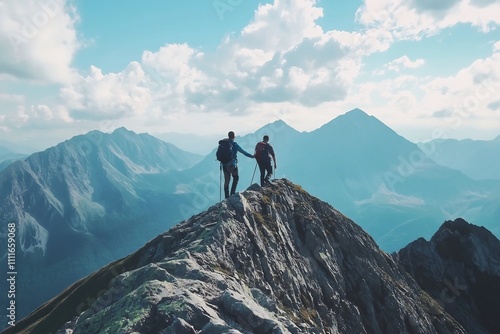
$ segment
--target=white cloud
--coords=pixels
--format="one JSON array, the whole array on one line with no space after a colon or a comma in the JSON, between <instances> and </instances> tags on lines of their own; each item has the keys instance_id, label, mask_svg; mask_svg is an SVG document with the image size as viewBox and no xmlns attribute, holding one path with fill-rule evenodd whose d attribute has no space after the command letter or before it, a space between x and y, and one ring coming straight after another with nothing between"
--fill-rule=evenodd
<instances>
[{"instance_id":1,"label":"white cloud","mask_svg":"<svg viewBox=\"0 0 500 334\"><path fill-rule=\"evenodd\" d=\"M461 70L456 75L444 78L437 78L422 86L422 90L426 93L419 107L429 115L459 121L466 120L469 122L473 122L478 119L488 119L500 129L500 115L494 110L487 106L492 105L498 100L498 96L497 92L500 91L500 53L496 52L486 59L481 59L476 61L468 67Z\"/></svg>"},{"instance_id":2,"label":"white cloud","mask_svg":"<svg viewBox=\"0 0 500 334\"><path fill-rule=\"evenodd\" d=\"M343 61L349 52L341 43L328 33L323 32L322 28L316 23L317 19L323 16L323 10L315 6L316 1L304 0L295 1L285 0L259 6L254 18L237 36L228 36L218 50L220 60L216 61L219 76L229 79L239 89L240 109L230 106L231 110L247 109L252 103L278 102L290 102L308 106L313 106L341 98L345 95L352 78L353 68L352 63ZM219 79L215 78L212 83L217 85ZM234 96L234 91L230 95Z\"/></svg>"},{"instance_id":3,"label":"white cloud","mask_svg":"<svg viewBox=\"0 0 500 334\"><path fill-rule=\"evenodd\" d=\"M390 32L398 40L411 39L419 39L425 36L433 35L444 29L461 23L474 25L483 31L489 31L500 23L500 2L494 1L444 0L440 1L426 0L365 0L364 4L357 12L356 17L360 23L369 27Z\"/></svg>"},{"instance_id":4,"label":"white cloud","mask_svg":"<svg viewBox=\"0 0 500 334\"><path fill-rule=\"evenodd\" d=\"M196 105L203 104L207 94L206 87L212 80L202 69L204 64L204 54L193 49L186 44L171 44L160 48L157 52L145 51L142 57L142 62L149 78L149 86L158 84L160 89L155 92L158 98L169 101L169 106L164 106L171 109L182 108L191 102Z\"/></svg>"},{"instance_id":5,"label":"white cloud","mask_svg":"<svg viewBox=\"0 0 500 334\"><path fill-rule=\"evenodd\" d=\"M151 97L149 89L146 85L146 76L140 64L132 61L124 71L117 73L103 74L101 70L93 66L91 67L89 75L81 78L72 85L62 88L60 94L66 105L72 118L77 119L88 119L92 120L113 119L129 117L144 113L148 107L151 101Z\"/></svg>"},{"instance_id":6,"label":"white cloud","mask_svg":"<svg viewBox=\"0 0 500 334\"><path fill-rule=\"evenodd\" d=\"M260 5L252 22L243 29L239 43L250 49L259 49L265 51L283 51L295 46L305 38L312 38L320 36L323 32L321 27L314 22L323 15L323 10L315 5L317 1L311 0L279 0L272 4Z\"/></svg>"},{"instance_id":7,"label":"white cloud","mask_svg":"<svg viewBox=\"0 0 500 334\"><path fill-rule=\"evenodd\" d=\"M406 68L414 69L420 67L426 62L422 59L418 59L414 61L410 60L410 58L406 55L396 59L385 65L387 69L392 71L399 72L403 69Z\"/></svg>"},{"instance_id":8,"label":"white cloud","mask_svg":"<svg viewBox=\"0 0 500 334\"><path fill-rule=\"evenodd\" d=\"M0 93L0 101L5 102L23 103L25 100L25 96L16 94L6 94Z\"/></svg>"},{"instance_id":9,"label":"white cloud","mask_svg":"<svg viewBox=\"0 0 500 334\"><path fill-rule=\"evenodd\" d=\"M179 77L186 75L189 75L192 70L189 65L193 57L202 57L203 55L197 52L186 44L171 44L160 48L158 52L144 51L142 58L142 63L161 73L168 75L172 75Z\"/></svg>"},{"instance_id":10,"label":"white cloud","mask_svg":"<svg viewBox=\"0 0 500 334\"><path fill-rule=\"evenodd\" d=\"M40 129L55 128L65 126L72 121L67 112L63 107L52 108L46 105L32 105L27 107L23 104L19 104L3 114L0 119L4 130L8 131L12 129Z\"/></svg>"},{"instance_id":11,"label":"white cloud","mask_svg":"<svg viewBox=\"0 0 500 334\"><path fill-rule=\"evenodd\" d=\"M500 127L500 115L498 111L499 101L497 92L500 91L500 53L494 45L492 54L488 57L477 60L454 75L443 77L421 77L405 75L396 78L377 81L367 81L360 84L349 95L343 103L344 105L350 103L366 109L372 114L378 117L396 130L404 128L418 129L421 133L436 131L456 135L461 131L468 131L468 136L475 129L477 138L479 128L485 134L497 134ZM427 140L432 139L429 134Z\"/></svg>"},{"instance_id":12,"label":"white cloud","mask_svg":"<svg viewBox=\"0 0 500 334\"><path fill-rule=\"evenodd\" d=\"M156 102L156 116L179 111L194 112L207 111L216 112L243 113L254 103L287 101L309 106L313 106L344 97L355 73L359 70L359 64L346 60L346 51L337 40L324 32L315 22L322 14L322 9L315 7L315 2L308 0L295 1L287 0L259 6L251 23L245 27L239 35L227 37L217 50L215 55L206 55L184 44L180 45L174 44L166 45L155 52L145 51L141 60L148 77L154 78L159 87L149 86Z\"/></svg>"},{"instance_id":13,"label":"white cloud","mask_svg":"<svg viewBox=\"0 0 500 334\"><path fill-rule=\"evenodd\" d=\"M39 2L27 0L20 0L16 1L4 1L0 3L0 50L0 74L2 78L10 77L20 79L56 83L62 83L70 81L75 74L71 67L71 62L75 53L79 46L74 25L78 18L74 8L68 4L66 0L47 0Z\"/></svg>"},{"instance_id":14,"label":"white cloud","mask_svg":"<svg viewBox=\"0 0 500 334\"><path fill-rule=\"evenodd\" d=\"M31 106L31 110L34 117L45 121L49 121L53 119L54 115L52 111L48 106L44 105L39 105L35 106Z\"/></svg>"},{"instance_id":15,"label":"white cloud","mask_svg":"<svg viewBox=\"0 0 500 334\"><path fill-rule=\"evenodd\" d=\"M493 51L496 52L500 52L500 41L498 41L494 44L493 49Z\"/></svg>"}]
</instances>

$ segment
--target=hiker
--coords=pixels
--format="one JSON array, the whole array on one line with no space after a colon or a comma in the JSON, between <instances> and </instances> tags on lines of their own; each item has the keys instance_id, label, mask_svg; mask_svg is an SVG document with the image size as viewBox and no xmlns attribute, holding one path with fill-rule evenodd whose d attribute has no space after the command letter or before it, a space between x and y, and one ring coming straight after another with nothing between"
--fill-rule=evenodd
<instances>
[{"instance_id":1,"label":"hiker","mask_svg":"<svg viewBox=\"0 0 500 334\"><path fill-rule=\"evenodd\" d=\"M250 158L254 158L254 156L244 150L234 141L235 135L233 131L228 132L228 138L219 141L219 147L217 151L217 158L221 163L224 174L224 188L225 198L227 198L235 193L239 178L237 164L237 153L238 151ZM229 186L231 175L233 178L233 180L231 188L231 192L229 194Z\"/></svg>"},{"instance_id":2,"label":"hiker","mask_svg":"<svg viewBox=\"0 0 500 334\"><path fill-rule=\"evenodd\" d=\"M271 165L271 156L274 162L274 168L277 169L276 163L276 159L273 147L269 143L269 135L263 135L263 141L256 144L254 157L256 158L260 171L260 182L262 187L271 184L269 180L273 172ZM267 172L267 175L264 174Z\"/></svg>"}]
</instances>

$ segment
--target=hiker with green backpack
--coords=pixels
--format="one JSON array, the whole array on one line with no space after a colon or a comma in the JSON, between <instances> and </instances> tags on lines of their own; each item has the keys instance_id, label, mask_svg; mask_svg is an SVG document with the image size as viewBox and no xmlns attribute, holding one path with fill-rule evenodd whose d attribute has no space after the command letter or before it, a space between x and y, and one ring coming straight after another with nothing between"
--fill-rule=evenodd
<instances>
[{"instance_id":1,"label":"hiker with green backpack","mask_svg":"<svg viewBox=\"0 0 500 334\"><path fill-rule=\"evenodd\" d=\"M226 198L235 193L236 189L239 179L237 164L237 152L240 152L246 156L250 158L254 158L254 156L244 150L234 141L235 135L233 131L230 131L227 138L220 140L216 155L217 160L221 162L221 169L224 173L224 193ZM229 192L229 184L232 175L233 179L231 188L231 192Z\"/></svg>"},{"instance_id":2,"label":"hiker with green backpack","mask_svg":"<svg viewBox=\"0 0 500 334\"><path fill-rule=\"evenodd\" d=\"M273 147L269 143L269 135L263 135L263 141L256 144L254 157L256 158L260 171L260 182L262 187L271 184L269 180L272 174L273 174L273 170L271 164L271 156L274 162L274 169L277 169L276 163L276 159Z\"/></svg>"}]
</instances>

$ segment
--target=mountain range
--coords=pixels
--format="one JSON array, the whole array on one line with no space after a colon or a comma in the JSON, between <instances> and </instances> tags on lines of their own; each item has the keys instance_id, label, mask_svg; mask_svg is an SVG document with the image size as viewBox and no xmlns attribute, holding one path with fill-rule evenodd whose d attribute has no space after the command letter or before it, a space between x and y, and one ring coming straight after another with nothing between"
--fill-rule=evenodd
<instances>
[{"instance_id":1,"label":"mountain range","mask_svg":"<svg viewBox=\"0 0 500 334\"><path fill-rule=\"evenodd\" d=\"M271 186L261 188L257 184L184 221L150 241L134 253L110 264L77 282L2 334L72 333L76 334L99 333L201 333L270 333L468 333L491 334L500 331L500 321L497 314L500 298L500 241L487 230L468 223L461 219L445 222L429 241L420 238L392 256L379 248L373 239L358 225L328 204L309 194L298 185L281 178Z\"/></svg>"},{"instance_id":2,"label":"mountain range","mask_svg":"<svg viewBox=\"0 0 500 334\"><path fill-rule=\"evenodd\" d=\"M4 147L0 146L0 171L4 169L9 165L14 162L18 160L21 160L27 157L28 155L26 154L14 152Z\"/></svg>"},{"instance_id":3,"label":"mountain range","mask_svg":"<svg viewBox=\"0 0 500 334\"><path fill-rule=\"evenodd\" d=\"M211 135L206 135L202 136L194 134L186 134L171 132L167 133L157 133L151 134L155 137L164 141L172 144L186 151L201 155L206 155L213 150L214 144L218 142L219 136Z\"/></svg>"},{"instance_id":4,"label":"mountain range","mask_svg":"<svg viewBox=\"0 0 500 334\"><path fill-rule=\"evenodd\" d=\"M76 280L109 262L132 252L145 242L171 226L164 223L174 224L182 219L178 209L178 204L191 200L188 194L175 193L177 171L195 164L200 157L177 148L145 134L138 135L121 127L109 135L96 131L76 137L10 165L0 173L0 209L2 225L2 240L6 235L7 222L16 222L18 271L24 273L19 276L18 285L22 287L17 294L20 315L26 314ZM7 262L2 250L2 264ZM3 278L0 286L4 288L6 283Z\"/></svg>"},{"instance_id":5,"label":"mountain range","mask_svg":"<svg viewBox=\"0 0 500 334\"><path fill-rule=\"evenodd\" d=\"M149 240L183 220L208 208L221 199L219 165L215 158L215 142L212 152L205 156L187 152L147 134L138 134L121 127L110 134L95 131L72 138L56 146L10 164L0 172L0 218L2 222L0 237L5 238L7 222L18 222L18 260L23 275L19 276L19 315L24 316L72 283L106 264L129 254ZM384 251L397 251L419 237L430 238L444 221L461 217L475 224L485 226L495 234L500 236L500 179L477 180L458 170L437 163L435 157L399 135L374 117L356 108L312 132L298 132L282 121L271 123L252 133L235 139L249 153L264 134L268 134L277 154L278 168L275 172L278 178L285 177L299 184L311 194L324 200L355 221L370 234ZM237 190L242 190L259 180L254 161L239 154L240 182ZM2 264L6 261L5 250L1 250ZM1 289L7 283L2 278Z\"/></svg>"},{"instance_id":6,"label":"mountain range","mask_svg":"<svg viewBox=\"0 0 500 334\"><path fill-rule=\"evenodd\" d=\"M441 165L460 170L469 177L479 180L492 179L500 179L500 155L497 153L500 152L500 135L494 139L489 141L485 140L475 140L467 139L463 140L449 139L435 139L426 143L419 143L418 146L425 150L430 149L430 154L433 160Z\"/></svg>"},{"instance_id":7,"label":"mountain range","mask_svg":"<svg viewBox=\"0 0 500 334\"><path fill-rule=\"evenodd\" d=\"M356 221L374 237L382 248L388 251L396 251L419 236L430 238L443 221L460 217L490 228L495 234L500 235L500 180L474 180L459 170L437 164L430 153L402 137L377 119L358 109L354 109L311 132L298 132L281 120L267 125L252 134L236 138L237 143L252 154L256 142L262 139L263 134L270 134L270 142L275 149L278 161L277 176L288 178L300 184L312 194L328 202ZM203 187L217 188L219 182L218 165L214 160L215 150L198 164L182 172L186 183L185 187L191 189ZM258 179L258 175L252 174L255 169L255 161L242 156L239 160L240 183L243 188ZM205 202L212 203L219 199L216 191L204 191Z\"/></svg>"}]
</instances>

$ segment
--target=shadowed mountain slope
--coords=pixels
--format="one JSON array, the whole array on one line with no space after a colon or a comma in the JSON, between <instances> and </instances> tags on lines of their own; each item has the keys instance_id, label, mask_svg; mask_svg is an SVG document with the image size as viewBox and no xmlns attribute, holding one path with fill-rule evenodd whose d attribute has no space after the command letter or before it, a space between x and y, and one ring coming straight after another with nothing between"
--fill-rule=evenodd
<instances>
[{"instance_id":1,"label":"shadowed mountain slope","mask_svg":"<svg viewBox=\"0 0 500 334\"><path fill-rule=\"evenodd\" d=\"M442 308L460 322L469 333L500 333L500 320L499 316L500 304L500 241L487 229L470 224L462 219L457 219L443 224L430 240L419 239L398 252L399 261L409 273L413 276L420 286L439 302Z\"/></svg>"}]
</instances>

